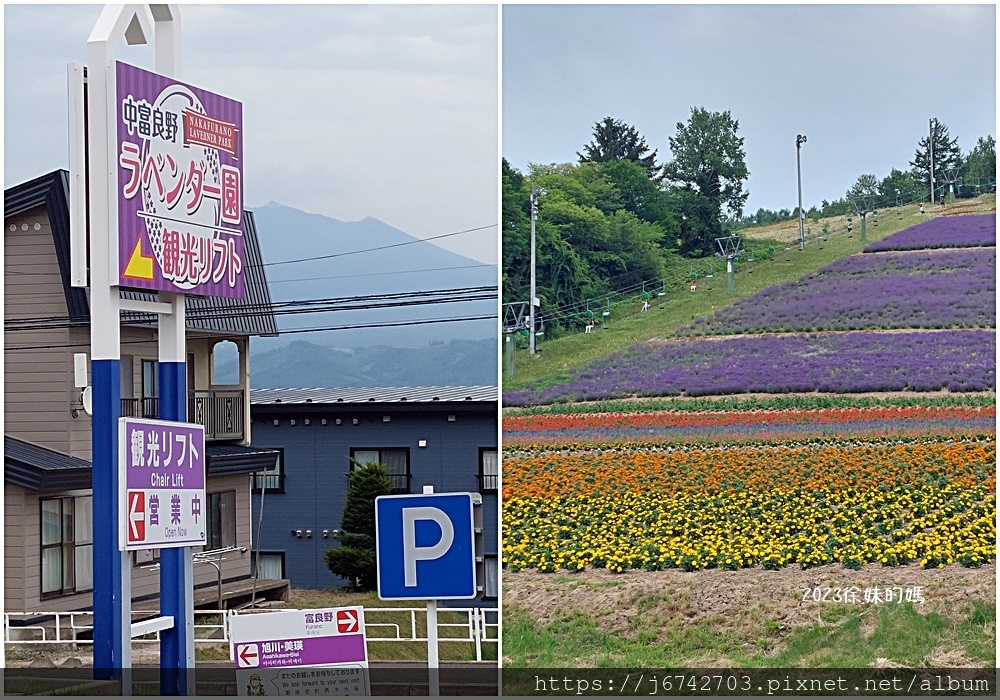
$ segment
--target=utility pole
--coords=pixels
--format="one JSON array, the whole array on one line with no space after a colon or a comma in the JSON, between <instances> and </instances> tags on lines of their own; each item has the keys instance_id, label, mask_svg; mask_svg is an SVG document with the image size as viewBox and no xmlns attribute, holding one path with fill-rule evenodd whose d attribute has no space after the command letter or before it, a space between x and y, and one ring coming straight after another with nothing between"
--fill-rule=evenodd
<instances>
[{"instance_id":1,"label":"utility pole","mask_svg":"<svg viewBox=\"0 0 1000 700\"><path fill-rule=\"evenodd\" d=\"M796 147L798 183L798 201L799 235L800 250L804 250L804 215L802 207L801 167L800 160L800 153L801 145L807 141L807 137L801 134L796 136Z\"/></svg>"},{"instance_id":2,"label":"utility pole","mask_svg":"<svg viewBox=\"0 0 1000 700\"><path fill-rule=\"evenodd\" d=\"M536 341L535 328L537 299L536 298L536 244L535 229L538 210L538 198L548 193L544 188L534 187L531 194L531 241L530 276L529 323L529 351L531 355L536 354Z\"/></svg>"},{"instance_id":3,"label":"utility pole","mask_svg":"<svg viewBox=\"0 0 1000 700\"><path fill-rule=\"evenodd\" d=\"M934 187L934 148L933 139L935 118L930 118L929 123L930 130L929 139L930 167L930 203L935 204Z\"/></svg>"}]
</instances>

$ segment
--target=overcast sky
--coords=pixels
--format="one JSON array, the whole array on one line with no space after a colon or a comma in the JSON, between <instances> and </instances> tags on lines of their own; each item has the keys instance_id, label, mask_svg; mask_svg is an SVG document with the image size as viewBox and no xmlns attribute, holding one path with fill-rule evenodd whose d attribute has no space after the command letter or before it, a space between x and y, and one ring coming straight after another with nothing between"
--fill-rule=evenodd
<instances>
[{"instance_id":1,"label":"overcast sky","mask_svg":"<svg viewBox=\"0 0 1000 700\"><path fill-rule=\"evenodd\" d=\"M494 265L497 261L498 123L498 11L496 6L360 5L356 6L184 5L182 9L182 81L243 102L246 205L250 208L272 201L349 222L371 216L414 236L425 237L490 225L494 228L435 241L443 247ZM87 39L101 11L101 5L4 5L5 188L68 164L66 89L66 63L85 63ZM152 49L122 45L117 59L153 70Z\"/></svg>"},{"instance_id":2,"label":"overcast sky","mask_svg":"<svg viewBox=\"0 0 1000 700\"><path fill-rule=\"evenodd\" d=\"M841 197L863 172L882 178L894 167L906 169L933 116L946 125L965 153L987 134L996 136L996 10L994 5L926 5L550 6L506 5L503 9L503 155L522 172L529 163L572 163L591 139L593 124L610 115L636 127L663 162L670 159L669 139L695 106L732 113L745 140L749 197L744 212L796 207L796 134L808 136L801 152L804 208Z\"/></svg>"}]
</instances>

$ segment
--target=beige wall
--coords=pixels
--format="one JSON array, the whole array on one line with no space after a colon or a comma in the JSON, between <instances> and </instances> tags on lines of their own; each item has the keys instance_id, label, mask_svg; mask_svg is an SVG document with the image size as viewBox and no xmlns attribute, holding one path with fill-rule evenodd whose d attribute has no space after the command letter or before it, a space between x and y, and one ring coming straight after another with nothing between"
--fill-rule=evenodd
<instances>
[{"instance_id":1,"label":"beige wall","mask_svg":"<svg viewBox=\"0 0 1000 700\"><path fill-rule=\"evenodd\" d=\"M89 491L70 492L65 494L39 494L7 483L5 491L4 528L5 562L5 608L11 612L28 611L66 611L90 607L93 602L90 592L41 599L40 542L41 499L61 495L88 495ZM226 552L221 563L223 580L248 577L251 573L250 560L251 537L249 476L243 474L209 478L206 490L210 492L232 490L236 492L237 546L247 548L247 552ZM159 570L139 565L132 568L132 599L159 594ZM214 565L203 563L194 565L195 585L216 583L218 574ZM139 601L132 606L137 610L146 610L150 604Z\"/></svg>"},{"instance_id":2,"label":"beige wall","mask_svg":"<svg viewBox=\"0 0 1000 700\"><path fill-rule=\"evenodd\" d=\"M24 524L23 514L26 490L21 487L5 483L3 520L4 528L4 609L16 611L24 608L25 576L25 559L20 555L23 546Z\"/></svg>"},{"instance_id":3,"label":"beige wall","mask_svg":"<svg viewBox=\"0 0 1000 700\"><path fill-rule=\"evenodd\" d=\"M67 419L73 397L72 350L65 348L70 339L67 329L5 332L5 433L52 449L69 452L70 440ZM38 206L14 217L4 218L4 306L5 320L67 316L68 312L52 240L52 233L44 207Z\"/></svg>"}]
</instances>

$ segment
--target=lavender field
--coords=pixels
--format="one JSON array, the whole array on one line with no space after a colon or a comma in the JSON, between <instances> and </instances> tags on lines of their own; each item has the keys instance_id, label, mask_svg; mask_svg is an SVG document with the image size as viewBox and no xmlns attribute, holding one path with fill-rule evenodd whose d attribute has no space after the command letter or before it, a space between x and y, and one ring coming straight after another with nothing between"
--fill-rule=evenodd
<instances>
[{"instance_id":1,"label":"lavender field","mask_svg":"<svg viewBox=\"0 0 1000 700\"><path fill-rule=\"evenodd\" d=\"M765 393L815 392L845 393L946 390L960 392L995 390L996 333L989 330L947 330L943 331L875 332L770 335L733 338L682 339L637 345L572 372L564 383L505 392L503 399L504 406L515 406L642 396L690 396Z\"/></svg>"},{"instance_id":2,"label":"lavender field","mask_svg":"<svg viewBox=\"0 0 1000 700\"><path fill-rule=\"evenodd\" d=\"M945 248L976 247L981 246L996 247L996 217L993 213L984 215L966 215L935 218L891 235L864 248L864 252L894 251Z\"/></svg>"},{"instance_id":3,"label":"lavender field","mask_svg":"<svg viewBox=\"0 0 1000 700\"><path fill-rule=\"evenodd\" d=\"M996 315L995 283L996 249L990 248L887 253L878 255L855 255L841 259L813 274L762 291L678 330L678 335L726 335L746 333L797 331L895 329L994 328Z\"/></svg>"}]
</instances>

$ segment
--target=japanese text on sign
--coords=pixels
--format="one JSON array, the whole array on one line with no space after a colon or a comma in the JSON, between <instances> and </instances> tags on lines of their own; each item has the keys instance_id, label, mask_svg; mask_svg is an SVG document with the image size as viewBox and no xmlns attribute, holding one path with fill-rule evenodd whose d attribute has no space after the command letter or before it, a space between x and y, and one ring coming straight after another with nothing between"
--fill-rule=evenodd
<instances>
[{"instance_id":1,"label":"japanese text on sign","mask_svg":"<svg viewBox=\"0 0 1000 700\"><path fill-rule=\"evenodd\" d=\"M119 62L117 66L118 133L116 157L118 168L119 278L123 286L238 298L244 297L245 247L243 225L242 105L238 102Z\"/></svg>"}]
</instances>

